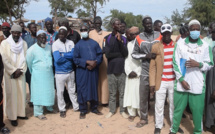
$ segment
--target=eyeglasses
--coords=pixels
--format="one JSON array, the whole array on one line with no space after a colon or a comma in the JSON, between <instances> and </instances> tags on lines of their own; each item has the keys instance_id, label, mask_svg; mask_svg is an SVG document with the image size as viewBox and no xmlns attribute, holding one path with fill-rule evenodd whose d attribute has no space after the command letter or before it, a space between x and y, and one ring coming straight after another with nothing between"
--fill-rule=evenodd
<instances>
[{"instance_id":1,"label":"eyeglasses","mask_svg":"<svg viewBox=\"0 0 215 134\"><path fill-rule=\"evenodd\" d=\"M80 29L81 32L88 31L88 29Z\"/></svg>"},{"instance_id":2,"label":"eyeglasses","mask_svg":"<svg viewBox=\"0 0 215 134\"><path fill-rule=\"evenodd\" d=\"M171 27L169 26L163 26L162 25L161 30L165 30L166 29L171 30Z\"/></svg>"}]
</instances>

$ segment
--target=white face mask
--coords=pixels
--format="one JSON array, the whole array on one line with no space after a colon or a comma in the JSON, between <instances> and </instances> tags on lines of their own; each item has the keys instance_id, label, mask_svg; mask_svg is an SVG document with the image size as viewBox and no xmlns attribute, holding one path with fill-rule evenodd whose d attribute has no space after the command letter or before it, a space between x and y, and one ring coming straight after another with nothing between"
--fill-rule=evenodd
<instances>
[{"instance_id":1,"label":"white face mask","mask_svg":"<svg viewBox=\"0 0 215 134\"><path fill-rule=\"evenodd\" d=\"M81 32L82 39L83 38L88 38L88 32Z\"/></svg>"},{"instance_id":2,"label":"white face mask","mask_svg":"<svg viewBox=\"0 0 215 134\"><path fill-rule=\"evenodd\" d=\"M45 46L47 45L42 43L41 46L43 48L47 47Z\"/></svg>"}]
</instances>

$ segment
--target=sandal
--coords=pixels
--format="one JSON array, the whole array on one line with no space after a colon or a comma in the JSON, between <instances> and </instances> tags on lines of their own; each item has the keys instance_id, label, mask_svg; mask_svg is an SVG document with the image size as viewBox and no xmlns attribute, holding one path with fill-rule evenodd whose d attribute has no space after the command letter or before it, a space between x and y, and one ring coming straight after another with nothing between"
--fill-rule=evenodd
<instances>
[{"instance_id":1,"label":"sandal","mask_svg":"<svg viewBox=\"0 0 215 134\"><path fill-rule=\"evenodd\" d=\"M0 132L3 134L9 134L10 132L10 130L6 127L2 127L4 128L1 128Z\"/></svg>"},{"instance_id":2,"label":"sandal","mask_svg":"<svg viewBox=\"0 0 215 134\"><path fill-rule=\"evenodd\" d=\"M136 116L129 116L128 120L131 122L133 122L135 117Z\"/></svg>"},{"instance_id":3,"label":"sandal","mask_svg":"<svg viewBox=\"0 0 215 134\"><path fill-rule=\"evenodd\" d=\"M61 111L60 113L60 117L63 118L67 117L66 116L66 111Z\"/></svg>"},{"instance_id":4,"label":"sandal","mask_svg":"<svg viewBox=\"0 0 215 134\"><path fill-rule=\"evenodd\" d=\"M149 121L142 120L140 121L136 124L137 129L138 128L140 128L149 123L147 122ZM144 122L143 123L143 121L144 121Z\"/></svg>"},{"instance_id":5,"label":"sandal","mask_svg":"<svg viewBox=\"0 0 215 134\"><path fill-rule=\"evenodd\" d=\"M40 115L36 117L39 118L41 120L46 120L48 119L44 116L46 115Z\"/></svg>"}]
</instances>

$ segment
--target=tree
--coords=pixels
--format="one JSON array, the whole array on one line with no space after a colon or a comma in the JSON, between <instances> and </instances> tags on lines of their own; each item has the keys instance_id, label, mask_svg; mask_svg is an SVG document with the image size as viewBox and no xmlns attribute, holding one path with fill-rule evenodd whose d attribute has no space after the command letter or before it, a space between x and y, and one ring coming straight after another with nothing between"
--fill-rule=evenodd
<instances>
[{"instance_id":1,"label":"tree","mask_svg":"<svg viewBox=\"0 0 215 134\"><path fill-rule=\"evenodd\" d=\"M50 13L51 14L55 17L54 24L54 29L56 26L56 18L59 17L64 17L68 16L69 13L73 13L78 6L79 6L79 2L76 0L48 0L50 4L51 9L52 9Z\"/></svg>"},{"instance_id":2,"label":"tree","mask_svg":"<svg viewBox=\"0 0 215 134\"><path fill-rule=\"evenodd\" d=\"M141 30L143 29L142 24L142 15L138 15L136 16L132 14L134 13L128 12L130 13L125 13L116 9L114 9L110 11L111 13L112 14L104 18L104 25L105 29L109 31L112 30L112 26L111 26L110 22L112 18L117 18L121 20L124 20L126 23L128 28L129 27L136 26L140 28Z\"/></svg>"},{"instance_id":3,"label":"tree","mask_svg":"<svg viewBox=\"0 0 215 134\"><path fill-rule=\"evenodd\" d=\"M108 0L79 0L79 3L84 9L85 7L86 11L84 10L78 11L80 12L76 12L78 16L83 17L91 17L95 18L96 17L98 12L102 12L103 5L107 3L106 2L110 1ZM84 12L85 11L85 13L87 14L82 13ZM102 7L97 6L99 5ZM88 15L90 16L85 16Z\"/></svg>"},{"instance_id":4,"label":"tree","mask_svg":"<svg viewBox=\"0 0 215 134\"><path fill-rule=\"evenodd\" d=\"M3 2L1 2L0 9L1 9L0 12L0 17L1 17L3 21L5 21L9 20L12 25L13 23L12 18L18 19L19 18L23 17L23 16L25 12L25 11L24 7L30 4L31 0L3 0ZM37 1L39 0L35 0L33 1Z\"/></svg>"}]
</instances>

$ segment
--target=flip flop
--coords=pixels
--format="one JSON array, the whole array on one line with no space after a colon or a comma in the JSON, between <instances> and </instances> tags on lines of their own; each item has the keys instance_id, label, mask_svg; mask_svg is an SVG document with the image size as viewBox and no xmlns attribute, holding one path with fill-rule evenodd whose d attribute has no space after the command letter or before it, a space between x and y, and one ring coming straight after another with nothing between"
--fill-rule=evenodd
<instances>
[{"instance_id":1,"label":"flip flop","mask_svg":"<svg viewBox=\"0 0 215 134\"><path fill-rule=\"evenodd\" d=\"M46 115L40 115L36 117L39 118L41 120L46 120L48 119L44 116Z\"/></svg>"},{"instance_id":2,"label":"flip flop","mask_svg":"<svg viewBox=\"0 0 215 134\"><path fill-rule=\"evenodd\" d=\"M137 123L136 126L138 128L140 128L149 123L146 121L144 122L146 123L142 123L141 121Z\"/></svg>"},{"instance_id":3,"label":"flip flop","mask_svg":"<svg viewBox=\"0 0 215 134\"><path fill-rule=\"evenodd\" d=\"M129 116L128 120L131 122L133 122L135 117L136 116Z\"/></svg>"}]
</instances>

